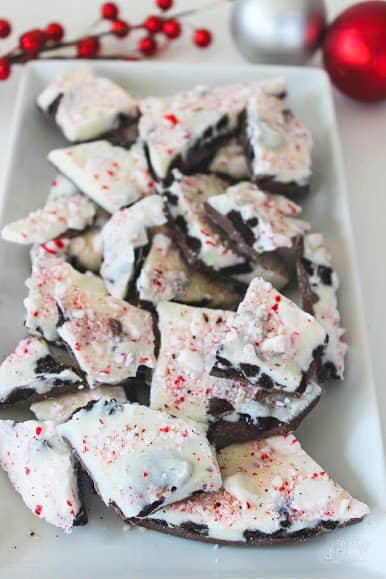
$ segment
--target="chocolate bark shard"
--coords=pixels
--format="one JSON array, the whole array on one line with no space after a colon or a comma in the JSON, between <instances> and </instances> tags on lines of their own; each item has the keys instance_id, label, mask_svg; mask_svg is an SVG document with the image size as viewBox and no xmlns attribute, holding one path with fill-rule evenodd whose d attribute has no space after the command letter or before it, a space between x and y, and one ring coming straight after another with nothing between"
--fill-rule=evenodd
<instances>
[{"instance_id":1,"label":"chocolate bark shard","mask_svg":"<svg viewBox=\"0 0 386 579\"><path fill-rule=\"evenodd\" d=\"M78 272L62 259L62 253L65 249L65 245L60 239L53 242L34 247L31 252L32 266L31 277L25 282L29 291L24 303L26 311L25 325L32 333L40 335L50 342L60 341L57 329L59 318L54 293L56 282L66 277L68 283L100 293L106 293L106 289L102 280L98 276L82 274Z\"/></svg>"},{"instance_id":2,"label":"chocolate bark shard","mask_svg":"<svg viewBox=\"0 0 386 579\"><path fill-rule=\"evenodd\" d=\"M165 98L145 98L140 102L141 116L139 122L139 136L145 142L149 163L156 178L168 183L173 169L177 168L184 172L191 172L208 164L215 150L229 138L240 131L240 117L249 97L257 92L281 94L285 91L285 84L281 80L258 83L244 83L217 88L199 87Z\"/></svg>"},{"instance_id":3,"label":"chocolate bark shard","mask_svg":"<svg viewBox=\"0 0 386 579\"><path fill-rule=\"evenodd\" d=\"M106 139L51 151L48 156L49 161L62 173L79 187L81 191L104 209L110 213L114 213L123 207L130 205L142 197L154 193L154 183L149 173L142 144L135 144L129 149L111 145Z\"/></svg>"},{"instance_id":4,"label":"chocolate bark shard","mask_svg":"<svg viewBox=\"0 0 386 579\"><path fill-rule=\"evenodd\" d=\"M32 212L26 217L6 225L2 230L1 237L7 241L23 244L44 243L66 234L73 234L84 229L93 223L96 212L96 205L86 197L65 177L59 175L53 180L47 202L43 208Z\"/></svg>"},{"instance_id":5,"label":"chocolate bark shard","mask_svg":"<svg viewBox=\"0 0 386 579\"><path fill-rule=\"evenodd\" d=\"M228 544L268 545L287 541L300 541L362 520L369 511L367 505L355 499L329 476L302 448L293 434L229 446L221 451L218 456L223 478L223 488L217 492L203 494L160 509L143 520L136 520L137 524L153 529L191 539Z\"/></svg>"},{"instance_id":6,"label":"chocolate bark shard","mask_svg":"<svg viewBox=\"0 0 386 579\"><path fill-rule=\"evenodd\" d=\"M173 171L174 180L168 189L167 194L169 201L168 207L171 218L171 226L175 240L188 264L213 275L215 271L223 275L231 276L243 283L247 283L257 275L262 275L282 287L288 280L285 269L276 256L262 256L256 259L254 263L249 263L245 258L234 251L228 241L223 238L208 217L204 204L214 196L224 193L227 187L225 182L214 176L197 174L189 176L183 175L177 171Z\"/></svg>"},{"instance_id":7,"label":"chocolate bark shard","mask_svg":"<svg viewBox=\"0 0 386 579\"><path fill-rule=\"evenodd\" d=\"M0 465L6 471L11 482L15 489L21 496L25 504L36 516L57 527L62 528L65 532L70 533L74 525L87 523L87 519L82 505L78 487L78 469L70 450L58 434L54 422L40 422L32 420L19 423L9 420L0 420Z\"/></svg>"},{"instance_id":8,"label":"chocolate bark shard","mask_svg":"<svg viewBox=\"0 0 386 579\"><path fill-rule=\"evenodd\" d=\"M251 178L264 190L286 194L307 192L311 175L311 160L312 138L310 131L286 108L285 102L265 94L259 93L249 99L245 115L243 132L247 156L249 160Z\"/></svg>"},{"instance_id":9,"label":"chocolate bark shard","mask_svg":"<svg viewBox=\"0 0 386 579\"><path fill-rule=\"evenodd\" d=\"M292 239L310 228L310 224L295 217L301 212L301 208L293 202L280 195L272 195L259 190L255 184L244 182L228 188L225 193L209 198L205 204L209 218L233 240L235 248L243 255L251 259L255 259L265 252L271 252L283 247L292 248Z\"/></svg>"},{"instance_id":10,"label":"chocolate bark shard","mask_svg":"<svg viewBox=\"0 0 386 579\"><path fill-rule=\"evenodd\" d=\"M113 297L76 287L63 278L56 286L55 296L62 318L58 331L59 335L71 352L85 375L90 387L106 384L111 385L122 385L130 378L136 376L139 369L143 367L152 368L154 364L154 334L151 314Z\"/></svg>"},{"instance_id":11,"label":"chocolate bark shard","mask_svg":"<svg viewBox=\"0 0 386 579\"><path fill-rule=\"evenodd\" d=\"M298 280L304 309L315 317L327 332L329 338L327 346L321 358L318 370L318 376L321 381L330 378L343 379L344 371L344 360L347 350L347 345L343 340L344 330L340 326L340 316L337 301L337 294L339 286L339 281L335 270L333 269L331 255L326 246L322 234L315 233L296 238L294 245L297 267Z\"/></svg>"},{"instance_id":12,"label":"chocolate bark shard","mask_svg":"<svg viewBox=\"0 0 386 579\"><path fill-rule=\"evenodd\" d=\"M216 491L221 485L221 478L215 454L206 437L206 431L204 427L186 419L182 419L135 404L120 404L114 401L102 399L75 413L70 421L59 426L58 430L71 446L91 477L98 493L106 505L113 506L126 521L137 516L144 516L155 509L202 491Z\"/></svg>"},{"instance_id":13,"label":"chocolate bark shard","mask_svg":"<svg viewBox=\"0 0 386 579\"><path fill-rule=\"evenodd\" d=\"M135 251L149 244L148 230L153 227L162 225L167 222L164 210L164 199L158 195L153 195L144 198L133 205L114 214L104 227L102 231L103 247L103 261L101 269L101 274L106 284L107 289L112 296L123 299L127 296L135 269Z\"/></svg>"},{"instance_id":14,"label":"chocolate bark shard","mask_svg":"<svg viewBox=\"0 0 386 579\"><path fill-rule=\"evenodd\" d=\"M272 286L261 278L257 278L251 282L243 300L238 307L236 320L229 327L217 351L216 358L211 373L221 377L242 379L253 385L260 386L265 390L285 392L289 395L297 396L304 391L313 374L316 361L323 352L327 338L326 332L314 317L300 309L296 304L276 291Z\"/></svg>"},{"instance_id":15,"label":"chocolate bark shard","mask_svg":"<svg viewBox=\"0 0 386 579\"><path fill-rule=\"evenodd\" d=\"M184 306L178 304L162 302L157 309L161 339L161 346L151 386L151 407L201 422L209 424L209 437L218 447L231 442L269 435L276 432L287 432L297 425L318 400L320 395L320 388L314 384L309 385L303 395L298 398L292 398L275 393L266 393L259 387L247 384L238 380L228 380L211 376L209 372L215 360L217 349L236 319L236 312Z\"/></svg>"},{"instance_id":16,"label":"chocolate bark shard","mask_svg":"<svg viewBox=\"0 0 386 579\"><path fill-rule=\"evenodd\" d=\"M231 282L227 283L217 281L215 277L211 278L204 273L196 270L192 270L183 259L179 251L167 229L163 228L153 235L149 251L144 260L139 277L136 282L136 288L139 299L156 305L161 301L175 301L183 303L233 308L239 300L241 294L233 288Z\"/></svg>"},{"instance_id":17,"label":"chocolate bark shard","mask_svg":"<svg viewBox=\"0 0 386 579\"><path fill-rule=\"evenodd\" d=\"M119 402L123 402L127 401L127 397L124 388L117 386L115 387L98 387L100 388L78 390L77 392L69 393L45 400L33 403L30 408L38 420L51 421L57 423L62 423L70 419L73 413L79 409L85 406L92 401L96 401L102 398L109 399L113 399Z\"/></svg>"},{"instance_id":18,"label":"chocolate bark shard","mask_svg":"<svg viewBox=\"0 0 386 579\"><path fill-rule=\"evenodd\" d=\"M39 95L37 99L38 106L48 117L52 118L68 141L75 142L80 142L99 138L105 134L119 131L122 127L135 120L138 115L138 108L136 100L120 86L108 79L96 76L89 67L81 67L54 79Z\"/></svg>"},{"instance_id":19,"label":"chocolate bark shard","mask_svg":"<svg viewBox=\"0 0 386 579\"><path fill-rule=\"evenodd\" d=\"M59 362L52 356L45 340L30 336L20 341L13 353L8 356L2 363L0 367L0 405L12 404L19 401L44 399L51 395L63 392L76 390L84 386L82 379L74 369Z\"/></svg>"},{"instance_id":20,"label":"chocolate bark shard","mask_svg":"<svg viewBox=\"0 0 386 579\"><path fill-rule=\"evenodd\" d=\"M247 180L249 176L248 165L243 146L235 139L232 140L217 150L209 166L209 172L215 174L232 182L237 182Z\"/></svg>"}]
</instances>

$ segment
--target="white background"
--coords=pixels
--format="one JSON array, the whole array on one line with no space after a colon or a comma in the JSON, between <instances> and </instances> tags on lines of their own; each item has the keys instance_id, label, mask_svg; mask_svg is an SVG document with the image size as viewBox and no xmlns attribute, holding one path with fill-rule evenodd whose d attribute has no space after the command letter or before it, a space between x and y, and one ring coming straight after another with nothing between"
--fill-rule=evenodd
<instances>
[{"instance_id":1,"label":"white background","mask_svg":"<svg viewBox=\"0 0 386 579\"><path fill-rule=\"evenodd\" d=\"M386 102L368 105L357 103L336 93L336 104L339 127L343 147L357 250L376 382L383 415L386 419L386 353L384 335L386 324L385 294L386 290L386 246L385 242L386 212ZM55 20L64 23L71 37L83 33L96 18L101 2L94 0L0 0L0 16L11 20L17 34L29 28L45 26L49 21ZM232 43L228 28L229 6L225 4L208 12L191 17L187 22L211 28L215 35L215 42L209 50L201 51L191 45L189 34L174 43L160 58L172 60L235 63L243 61ZM4 174L13 110L21 69L15 69L10 79L0 85L0 177ZM120 0L122 16L133 23L139 22L144 15L154 12L153 0ZM327 4L330 19L351 2L344 0L328 0ZM205 0L176 0L176 9L183 9L206 4ZM128 39L111 46L120 52L131 43ZM0 48L1 54L13 45L8 41L1 41Z\"/></svg>"}]
</instances>

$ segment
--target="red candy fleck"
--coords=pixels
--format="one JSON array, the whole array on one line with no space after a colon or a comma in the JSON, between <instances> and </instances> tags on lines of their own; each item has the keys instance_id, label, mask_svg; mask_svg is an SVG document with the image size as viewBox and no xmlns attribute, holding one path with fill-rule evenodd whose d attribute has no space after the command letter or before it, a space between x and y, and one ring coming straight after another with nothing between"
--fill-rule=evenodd
<instances>
[{"instance_id":1,"label":"red candy fleck","mask_svg":"<svg viewBox=\"0 0 386 579\"><path fill-rule=\"evenodd\" d=\"M43 509L43 506L41 505L36 505L34 511L37 516L41 516L40 515Z\"/></svg>"},{"instance_id":2,"label":"red candy fleck","mask_svg":"<svg viewBox=\"0 0 386 579\"><path fill-rule=\"evenodd\" d=\"M39 315L39 310L38 312L37 310L33 312L33 316L36 317L40 316Z\"/></svg>"},{"instance_id":3,"label":"red candy fleck","mask_svg":"<svg viewBox=\"0 0 386 579\"><path fill-rule=\"evenodd\" d=\"M71 507L73 506L71 501L69 500L68 501L67 499L66 504Z\"/></svg>"},{"instance_id":4,"label":"red candy fleck","mask_svg":"<svg viewBox=\"0 0 386 579\"><path fill-rule=\"evenodd\" d=\"M104 425L104 423L103 419L99 418L99 423L102 425Z\"/></svg>"},{"instance_id":5,"label":"red candy fleck","mask_svg":"<svg viewBox=\"0 0 386 579\"><path fill-rule=\"evenodd\" d=\"M143 474L144 478L147 478L149 476L148 472L144 472Z\"/></svg>"},{"instance_id":6,"label":"red candy fleck","mask_svg":"<svg viewBox=\"0 0 386 579\"><path fill-rule=\"evenodd\" d=\"M163 427L162 427L158 430L160 430L160 432L168 433L170 430L171 429L167 426Z\"/></svg>"},{"instance_id":7,"label":"red candy fleck","mask_svg":"<svg viewBox=\"0 0 386 579\"><path fill-rule=\"evenodd\" d=\"M42 431L42 427L41 426L37 426L35 430L36 435L38 436L40 435Z\"/></svg>"},{"instance_id":8,"label":"red candy fleck","mask_svg":"<svg viewBox=\"0 0 386 579\"><path fill-rule=\"evenodd\" d=\"M173 114L165 114L164 117L164 119L168 121L172 126L174 126L178 124L178 120L176 116Z\"/></svg>"},{"instance_id":9,"label":"red candy fleck","mask_svg":"<svg viewBox=\"0 0 386 579\"><path fill-rule=\"evenodd\" d=\"M25 467L25 474L28 475L30 474L30 469L27 467Z\"/></svg>"},{"instance_id":10,"label":"red candy fleck","mask_svg":"<svg viewBox=\"0 0 386 579\"><path fill-rule=\"evenodd\" d=\"M278 304L276 303L272 306L272 310L276 312L278 311Z\"/></svg>"}]
</instances>

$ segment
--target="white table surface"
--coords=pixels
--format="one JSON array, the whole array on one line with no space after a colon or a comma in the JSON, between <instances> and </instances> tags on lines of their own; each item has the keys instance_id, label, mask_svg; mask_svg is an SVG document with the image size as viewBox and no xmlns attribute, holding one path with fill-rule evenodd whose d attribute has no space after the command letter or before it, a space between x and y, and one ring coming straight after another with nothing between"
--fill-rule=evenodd
<instances>
[{"instance_id":1,"label":"white table surface","mask_svg":"<svg viewBox=\"0 0 386 579\"><path fill-rule=\"evenodd\" d=\"M336 93L335 98L340 134L343 148L357 251L375 377L383 420L383 434L386 443L386 389L384 385L386 373L386 357L384 331L386 327L386 311L383 300L386 289L386 260L382 252L385 248L386 203L386 102L368 105L355 102ZM83 33L94 20L101 2L97 0L0 0L0 17L10 18L16 32L22 32L31 27L42 26L53 20L63 22L72 36ZM193 24L209 27L215 34L215 42L211 48L203 51L194 48L187 36L175 42L161 57L169 60L232 63L244 62L233 44L229 32L229 5L224 5L210 11L192 17L187 21ZM21 67L14 70L11 79L0 84L0 177L4 174L15 96L22 71ZM121 0L122 16L132 22L139 22L142 15L154 12L153 0ZM330 18L351 2L341 0L327 0ZM206 0L176 0L176 8L180 9L207 4ZM111 46L121 52L128 41L124 40ZM12 46L7 40L0 43L1 52Z\"/></svg>"}]
</instances>

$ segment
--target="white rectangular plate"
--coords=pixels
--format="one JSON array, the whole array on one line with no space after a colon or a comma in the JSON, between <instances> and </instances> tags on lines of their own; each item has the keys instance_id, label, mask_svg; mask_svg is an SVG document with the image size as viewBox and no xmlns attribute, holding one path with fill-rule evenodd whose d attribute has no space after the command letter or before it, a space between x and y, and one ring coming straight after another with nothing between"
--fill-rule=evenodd
<instances>
[{"instance_id":1,"label":"white rectangular plate","mask_svg":"<svg viewBox=\"0 0 386 579\"><path fill-rule=\"evenodd\" d=\"M349 198L346 191L335 117L328 79L324 72L316 69L282 67L218 66L160 63L131 63L108 62L95 64L95 69L141 95L163 95L198 84L221 84L283 76L288 81L290 106L312 130L315 140L312 191L305 203L305 216L310 219L315 230L325 233L341 280L340 303L350 349L347 362L347 374L343 384L333 383L325 387L322 400L299 431L299 437L307 450L338 481L357 498L370 504L371 514L363 523L306 543L270 548L220 548L136 529L125 532L123 524L114 512L103 507L95 496L87 493L90 523L67 536L38 520L25 508L4 474L0 472L0 577L8 579L67 579L129 578L136 579L187 579L216 577L237 579L265 577L305 578L318 577L361 579L384 576L386 565L386 492L384 458L375 390L371 370L350 218ZM44 202L53 172L45 159L49 150L64 144L59 132L42 118L35 105L36 95L53 76L80 63L55 61L48 63L34 63L27 68L18 97L4 194L3 223L22 216ZM6 356L24 334L22 302L26 292L24 282L29 273L28 249L0 242L1 281L0 296L0 356Z\"/></svg>"}]
</instances>

